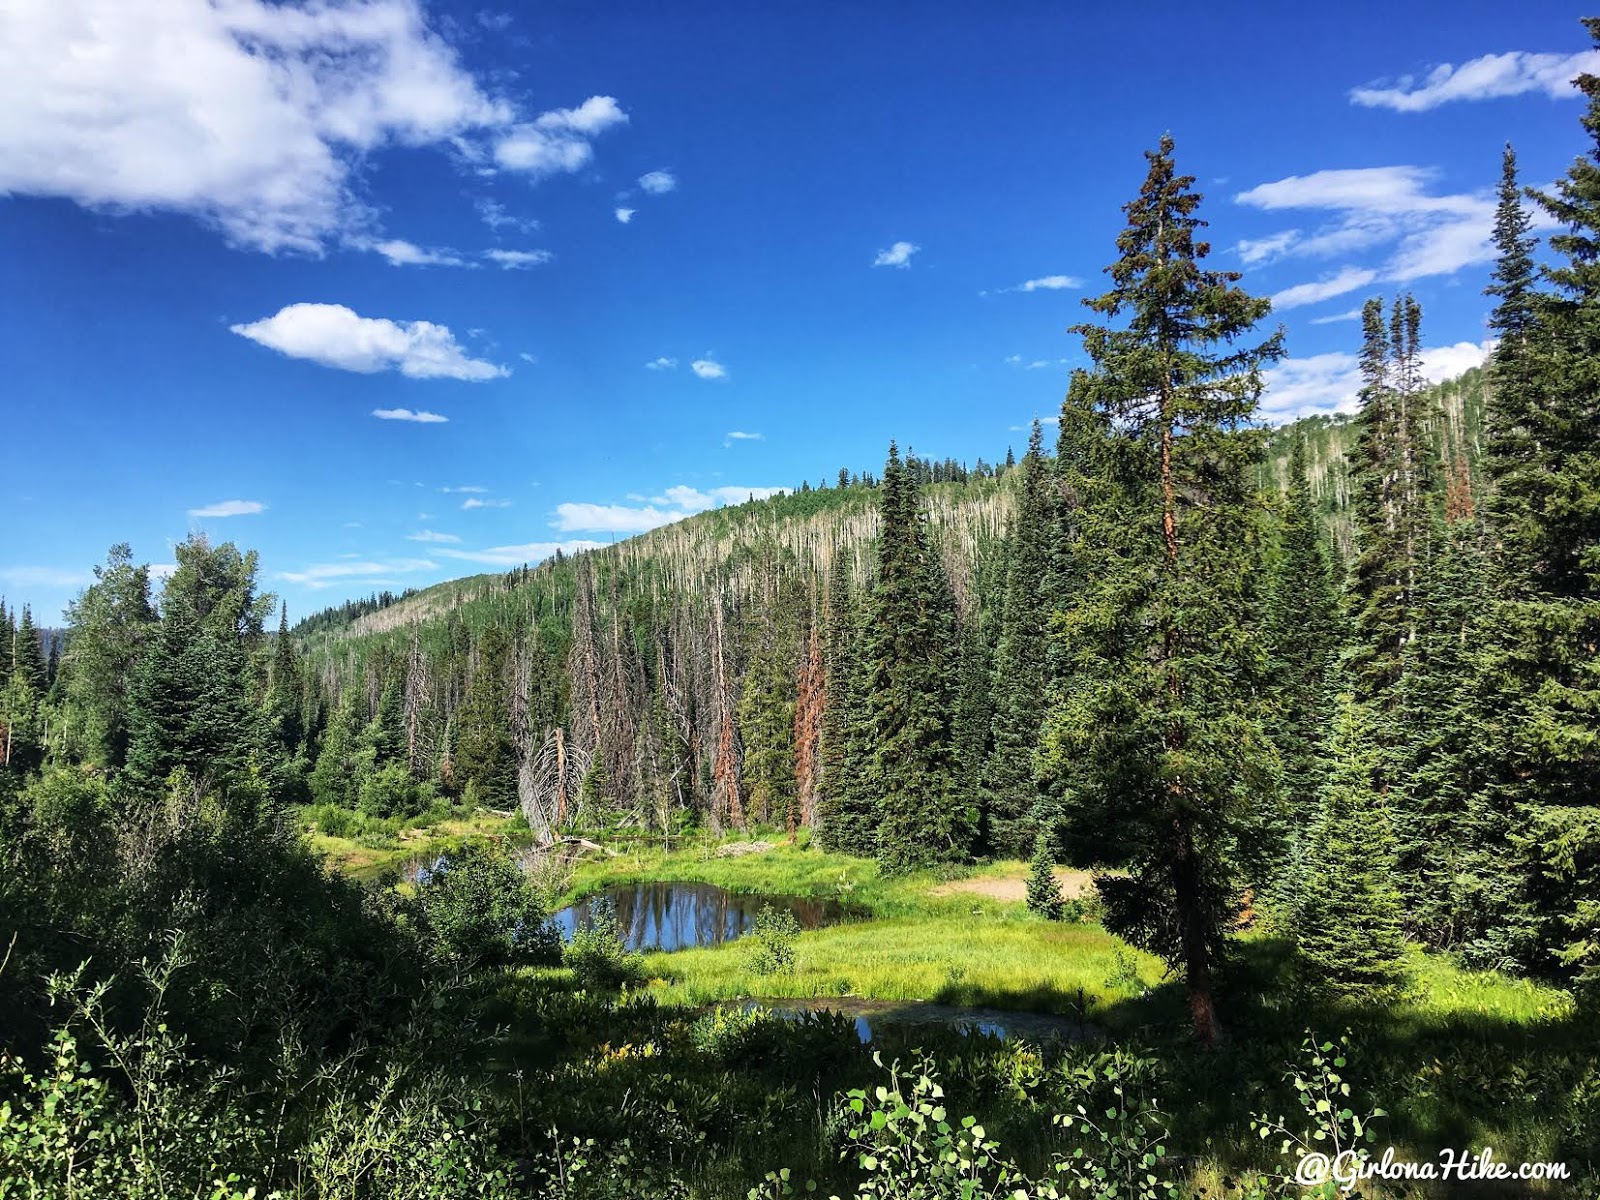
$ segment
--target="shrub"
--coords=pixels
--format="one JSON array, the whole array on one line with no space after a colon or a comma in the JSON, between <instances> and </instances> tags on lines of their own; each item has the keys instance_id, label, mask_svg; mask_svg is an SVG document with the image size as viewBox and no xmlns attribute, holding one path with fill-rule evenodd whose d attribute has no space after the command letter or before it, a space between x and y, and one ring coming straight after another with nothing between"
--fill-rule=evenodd
<instances>
[{"instance_id":1,"label":"shrub","mask_svg":"<svg viewBox=\"0 0 1600 1200\"><path fill-rule=\"evenodd\" d=\"M639 981L643 976L641 955L627 951L614 906L609 898L600 896L591 907L591 920L588 927L576 930L564 953L565 962L571 968L578 983L586 989L612 989Z\"/></svg>"},{"instance_id":2,"label":"shrub","mask_svg":"<svg viewBox=\"0 0 1600 1200\"><path fill-rule=\"evenodd\" d=\"M559 957L559 936L547 922L538 896L524 875L504 852L481 843L466 843L417 873L417 899L436 955L465 965L489 967L554 963Z\"/></svg>"},{"instance_id":3,"label":"shrub","mask_svg":"<svg viewBox=\"0 0 1600 1200\"><path fill-rule=\"evenodd\" d=\"M746 936L748 965L751 971L760 976L793 973L795 966L795 943L801 931L796 917L786 909L775 908L769 904L763 904L750 931Z\"/></svg>"},{"instance_id":4,"label":"shrub","mask_svg":"<svg viewBox=\"0 0 1600 1200\"><path fill-rule=\"evenodd\" d=\"M431 785L416 780L403 762L392 762L369 773L361 780L358 791L358 806L361 812L378 817L412 817L424 811L432 805L436 797Z\"/></svg>"}]
</instances>

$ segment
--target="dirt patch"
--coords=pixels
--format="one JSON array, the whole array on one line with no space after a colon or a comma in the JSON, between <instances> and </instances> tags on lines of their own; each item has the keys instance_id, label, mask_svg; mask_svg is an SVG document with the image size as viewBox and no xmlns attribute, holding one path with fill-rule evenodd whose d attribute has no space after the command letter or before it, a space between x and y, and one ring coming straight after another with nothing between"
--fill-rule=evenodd
<instances>
[{"instance_id":1,"label":"dirt patch","mask_svg":"<svg viewBox=\"0 0 1600 1200\"><path fill-rule=\"evenodd\" d=\"M1004 878L977 878L948 882L932 888L930 894L937 897L964 894L975 894L1010 903L1026 901L1027 879L1021 875ZM1094 892L1092 873L1081 870L1059 868L1054 872L1066 898L1073 899L1089 896Z\"/></svg>"}]
</instances>

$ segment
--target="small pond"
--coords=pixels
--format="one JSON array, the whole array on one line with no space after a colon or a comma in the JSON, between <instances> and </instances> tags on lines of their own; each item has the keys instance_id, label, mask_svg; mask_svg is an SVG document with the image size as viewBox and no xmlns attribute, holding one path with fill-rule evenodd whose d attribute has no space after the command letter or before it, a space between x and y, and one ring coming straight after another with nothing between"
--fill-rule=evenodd
<instances>
[{"instance_id":1,"label":"small pond","mask_svg":"<svg viewBox=\"0 0 1600 1200\"><path fill-rule=\"evenodd\" d=\"M793 914L802 929L813 929L843 921L855 913L839 901L730 892L715 885L685 882L656 882L613 886L553 914L552 921L568 941L576 930L592 927L596 903L603 898L613 903L627 949L671 951L734 941L750 929L764 904Z\"/></svg>"},{"instance_id":2,"label":"small pond","mask_svg":"<svg viewBox=\"0 0 1600 1200\"><path fill-rule=\"evenodd\" d=\"M875 1000L858 997L830 997L811 999L781 998L745 1001L744 1008L762 1007L785 1019L800 1019L809 1013L830 1012L853 1019L858 1039L864 1044L872 1042L876 1031L893 1027L906 1028L940 1026L1005 1040L1064 1041L1098 1040L1103 1032L1091 1023L1072 1017L1020 1012L983 1007L956 1006L918 1000L904 1001Z\"/></svg>"}]
</instances>

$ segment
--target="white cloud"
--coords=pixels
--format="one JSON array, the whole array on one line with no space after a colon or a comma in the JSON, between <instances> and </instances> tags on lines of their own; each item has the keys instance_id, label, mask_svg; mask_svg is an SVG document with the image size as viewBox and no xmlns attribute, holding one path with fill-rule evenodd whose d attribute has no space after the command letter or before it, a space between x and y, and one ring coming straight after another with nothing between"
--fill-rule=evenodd
<instances>
[{"instance_id":1,"label":"white cloud","mask_svg":"<svg viewBox=\"0 0 1600 1200\"><path fill-rule=\"evenodd\" d=\"M0 26L0 193L51 196L114 212L165 211L189 214L220 230L232 244L253 250L318 254L341 241L363 250L376 240L377 213L362 197L362 166L387 148L435 148L493 174L491 164L537 176L578 169L592 158L591 139L627 118L614 99L598 95L575 107L529 117L485 89L432 27L419 0L165 0L148 5L119 0L9 0ZM395 243L391 260L413 266L421 256L443 254ZM484 206L479 211L497 228L504 211Z\"/></svg>"},{"instance_id":2,"label":"white cloud","mask_svg":"<svg viewBox=\"0 0 1600 1200\"><path fill-rule=\"evenodd\" d=\"M427 146L507 124L514 118L508 106L486 95L411 0L299 6L254 0L167 0L153 5L114 0L13 0L0 28L0 192L66 197L90 207L188 212L218 227L237 245L263 250L320 251L329 238L369 226L372 215L354 193L353 168L361 157L389 145Z\"/></svg>"},{"instance_id":3,"label":"white cloud","mask_svg":"<svg viewBox=\"0 0 1600 1200\"><path fill-rule=\"evenodd\" d=\"M262 513L266 507L262 502L250 500L226 500L198 508L188 510L189 517L206 518L223 518L244 515L252 515Z\"/></svg>"},{"instance_id":4,"label":"white cloud","mask_svg":"<svg viewBox=\"0 0 1600 1200\"><path fill-rule=\"evenodd\" d=\"M518 357L530 365L537 365L538 361L537 356L527 352L519 352Z\"/></svg>"},{"instance_id":5,"label":"white cloud","mask_svg":"<svg viewBox=\"0 0 1600 1200\"><path fill-rule=\"evenodd\" d=\"M791 489L780 487L746 487L726 486L703 490L683 485L667 488L662 495L642 499L644 503L638 506L567 503L558 505L553 526L562 532L596 532L636 534L666 525L724 504L740 504L751 498L764 499L787 493Z\"/></svg>"},{"instance_id":6,"label":"white cloud","mask_svg":"<svg viewBox=\"0 0 1600 1200\"><path fill-rule=\"evenodd\" d=\"M1398 112L1422 112L1452 101L1472 101L1542 92L1552 99L1574 98L1579 94L1570 81L1582 73L1600 73L1600 51L1591 50L1567 55L1516 51L1482 56L1459 65L1443 64L1434 68L1421 83L1408 76L1389 86L1369 86L1352 89L1350 100L1359 106L1388 108Z\"/></svg>"},{"instance_id":7,"label":"white cloud","mask_svg":"<svg viewBox=\"0 0 1600 1200\"><path fill-rule=\"evenodd\" d=\"M1354 412L1358 404L1358 395L1361 384L1358 360L1355 355L1343 352L1333 352L1301 358L1287 358L1263 372L1264 390L1261 400L1261 414L1269 423L1282 423L1315 413Z\"/></svg>"},{"instance_id":8,"label":"white cloud","mask_svg":"<svg viewBox=\"0 0 1600 1200\"><path fill-rule=\"evenodd\" d=\"M708 357L695 360L690 364L695 375L702 379L712 380L726 378L727 370L725 366Z\"/></svg>"},{"instance_id":9,"label":"white cloud","mask_svg":"<svg viewBox=\"0 0 1600 1200\"><path fill-rule=\"evenodd\" d=\"M645 364L647 369L656 370L667 370L676 368L678 364L677 359L663 356Z\"/></svg>"},{"instance_id":10,"label":"white cloud","mask_svg":"<svg viewBox=\"0 0 1600 1200\"><path fill-rule=\"evenodd\" d=\"M507 499L470 497L461 504L462 510L470 510L491 508L500 509L511 507L513 502Z\"/></svg>"},{"instance_id":11,"label":"white cloud","mask_svg":"<svg viewBox=\"0 0 1600 1200\"><path fill-rule=\"evenodd\" d=\"M438 489L441 493L450 494L484 494L489 490L485 487L474 485L452 486L443 486Z\"/></svg>"},{"instance_id":12,"label":"white cloud","mask_svg":"<svg viewBox=\"0 0 1600 1200\"><path fill-rule=\"evenodd\" d=\"M641 176L637 181L639 186L647 193L657 195L668 193L676 189L677 183L675 178L670 172L663 170L656 170Z\"/></svg>"},{"instance_id":13,"label":"white cloud","mask_svg":"<svg viewBox=\"0 0 1600 1200\"><path fill-rule=\"evenodd\" d=\"M511 567L529 563L537 563L552 556L558 551L567 554L601 548L605 543L589 540L570 540L562 542L540 542L492 547L482 550L439 550L438 554L460 560L492 565Z\"/></svg>"},{"instance_id":14,"label":"white cloud","mask_svg":"<svg viewBox=\"0 0 1600 1200\"><path fill-rule=\"evenodd\" d=\"M1264 386L1260 414L1269 422L1278 424L1316 413L1352 413L1358 410L1361 384L1359 361L1355 353L1333 352L1301 358L1287 358L1263 372ZM1455 377L1486 360L1491 345L1462 342L1449 346L1425 348L1419 353L1422 377L1430 384Z\"/></svg>"},{"instance_id":15,"label":"white cloud","mask_svg":"<svg viewBox=\"0 0 1600 1200\"><path fill-rule=\"evenodd\" d=\"M636 211L635 209L626 207L618 207L613 211L618 222L625 224L630 223Z\"/></svg>"},{"instance_id":16,"label":"white cloud","mask_svg":"<svg viewBox=\"0 0 1600 1200\"><path fill-rule=\"evenodd\" d=\"M1028 280L1014 287L1002 290L1028 293L1041 290L1053 290L1076 289L1083 287L1083 280L1078 277L1061 274L1056 274Z\"/></svg>"},{"instance_id":17,"label":"white cloud","mask_svg":"<svg viewBox=\"0 0 1600 1200\"><path fill-rule=\"evenodd\" d=\"M1296 229L1240 245L1241 255L1280 256L1323 257L1392 244L1394 248L1379 276L1403 282L1426 276L1445 275L1492 258L1489 240L1495 208L1491 197L1477 194L1429 194L1425 187L1436 172L1424 167L1405 165L1388 167L1326 170L1262 184L1236 195L1236 202L1267 211L1320 210L1337 214L1330 224L1305 236Z\"/></svg>"},{"instance_id":18,"label":"white cloud","mask_svg":"<svg viewBox=\"0 0 1600 1200\"><path fill-rule=\"evenodd\" d=\"M273 316L250 323L231 325L231 331L286 355L353 372L374 373L395 368L407 377L419 379L448 378L467 381L481 381L508 376L507 368L468 357L446 326L424 321L401 322L362 317L345 306L315 303L289 304Z\"/></svg>"},{"instance_id":19,"label":"white cloud","mask_svg":"<svg viewBox=\"0 0 1600 1200\"><path fill-rule=\"evenodd\" d=\"M1271 301L1274 308L1281 310L1312 304L1362 288L1373 282L1378 277L1374 271L1350 267L1346 267L1334 275L1318 281L1295 285L1273 295Z\"/></svg>"},{"instance_id":20,"label":"white cloud","mask_svg":"<svg viewBox=\"0 0 1600 1200\"><path fill-rule=\"evenodd\" d=\"M904 268L909 268L911 258L921 247L906 241L897 241L889 248L878 252L872 264L875 267L886 266Z\"/></svg>"},{"instance_id":21,"label":"white cloud","mask_svg":"<svg viewBox=\"0 0 1600 1200\"><path fill-rule=\"evenodd\" d=\"M454 266L471 265L452 251L439 249L425 249L407 241L395 239L376 241L353 239L351 245L359 249L366 249L381 255L393 266L431 265Z\"/></svg>"},{"instance_id":22,"label":"white cloud","mask_svg":"<svg viewBox=\"0 0 1600 1200\"><path fill-rule=\"evenodd\" d=\"M1243 263L1248 266L1259 264L1282 255L1300 239L1300 230L1291 229L1260 239L1245 239L1238 242L1236 248Z\"/></svg>"},{"instance_id":23,"label":"white cloud","mask_svg":"<svg viewBox=\"0 0 1600 1200\"><path fill-rule=\"evenodd\" d=\"M403 407L393 409L376 409L371 413L374 417L384 420L394 420L421 423L448 423L448 417L426 411L414 411Z\"/></svg>"},{"instance_id":24,"label":"white cloud","mask_svg":"<svg viewBox=\"0 0 1600 1200\"><path fill-rule=\"evenodd\" d=\"M491 229L497 231L506 228L513 228L523 233L530 233L540 229L540 221L532 218L521 218L511 215L504 205L490 198L480 198L475 205L482 221Z\"/></svg>"},{"instance_id":25,"label":"white cloud","mask_svg":"<svg viewBox=\"0 0 1600 1200\"><path fill-rule=\"evenodd\" d=\"M1477 343L1464 341L1447 346L1425 348L1419 354L1421 374L1426 381L1434 383L1457 377L1469 369L1480 366L1486 361L1494 346L1492 341Z\"/></svg>"},{"instance_id":26,"label":"white cloud","mask_svg":"<svg viewBox=\"0 0 1600 1200\"><path fill-rule=\"evenodd\" d=\"M326 587L338 582L364 577L380 577L437 569L437 563L427 559L399 559L382 561L348 561L310 565L299 571L278 572L276 577L281 580L314 589ZM378 578L372 578L368 582L378 582Z\"/></svg>"},{"instance_id":27,"label":"white cloud","mask_svg":"<svg viewBox=\"0 0 1600 1200\"><path fill-rule=\"evenodd\" d=\"M484 257L498 264L504 269L522 269L548 262L554 257L552 253L546 250L527 251L492 249L485 252Z\"/></svg>"},{"instance_id":28,"label":"white cloud","mask_svg":"<svg viewBox=\"0 0 1600 1200\"><path fill-rule=\"evenodd\" d=\"M407 540L424 543L439 544L450 544L459 543L462 539L458 536L434 530L423 530L407 536Z\"/></svg>"},{"instance_id":29,"label":"white cloud","mask_svg":"<svg viewBox=\"0 0 1600 1200\"><path fill-rule=\"evenodd\" d=\"M92 584L96 579L90 571L37 566L20 566L0 568L0 580L8 586L19 588L68 588Z\"/></svg>"},{"instance_id":30,"label":"white cloud","mask_svg":"<svg viewBox=\"0 0 1600 1200\"><path fill-rule=\"evenodd\" d=\"M494 159L500 167L538 177L577 171L591 161L594 153L589 139L629 119L613 97L595 95L576 108L546 112L533 121L515 125L498 140L494 148Z\"/></svg>"},{"instance_id":31,"label":"white cloud","mask_svg":"<svg viewBox=\"0 0 1600 1200\"><path fill-rule=\"evenodd\" d=\"M1312 325L1323 325L1358 320L1361 316L1361 311L1358 307L1339 313L1313 318L1308 323Z\"/></svg>"},{"instance_id":32,"label":"white cloud","mask_svg":"<svg viewBox=\"0 0 1600 1200\"><path fill-rule=\"evenodd\" d=\"M764 440L764 435L758 432L730 431L724 436L731 440Z\"/></svg>"}]
</instances>

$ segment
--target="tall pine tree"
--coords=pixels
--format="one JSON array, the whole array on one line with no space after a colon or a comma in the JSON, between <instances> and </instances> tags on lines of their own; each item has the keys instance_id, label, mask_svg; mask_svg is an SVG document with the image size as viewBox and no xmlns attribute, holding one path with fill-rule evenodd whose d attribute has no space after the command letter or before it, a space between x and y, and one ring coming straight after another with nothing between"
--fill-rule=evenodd
<instances>
[{"instance_id":1,"label":"tall pine tree","mask_svg":"<svg viewBox=\"0 0 1600 1200\"><path fill-rule=\"evenodd\" d=\"M1107 433L1081 498L1073 549L1086 582L1062 624L1074 657L1072 687L1050 719L1046 752L1072 776L1071 789L1116 809L1132 873L1122 882L1103 881L1110 927L1165 958L1184 975L1196 1036L1209 1042L1220 1034L1213 980L1242 884L1237 868L1257 797L1271 790L1274 756L1256 712L1265 666L1252 630L1246 580L1256 561L1249 475L1261 452L1261 434L1252 426L1265 366L1282 355L1281 334L1250 340L1270 305L1237 287L1237 273L1206 270L1193 179L1175 171L1172 138L1163 136L1138 197L1128 204L1110 291L1084 303L1116 325L1078 325L1093 368L1075 373L1063 422L1087 409L1098 415Z\"/></svg>"}]
</instances>

